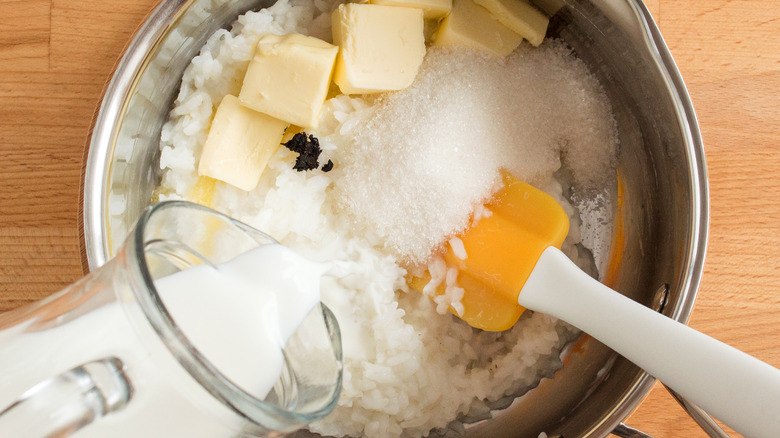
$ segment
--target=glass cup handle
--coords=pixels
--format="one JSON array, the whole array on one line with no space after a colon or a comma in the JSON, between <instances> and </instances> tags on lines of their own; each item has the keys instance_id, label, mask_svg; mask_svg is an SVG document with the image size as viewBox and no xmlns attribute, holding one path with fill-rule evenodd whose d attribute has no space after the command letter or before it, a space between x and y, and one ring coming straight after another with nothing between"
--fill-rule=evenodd
<instances>
[{"instance_id":1,"label":"glass cup handle","mask_svg":"<svg viewBox=\"0 0 780 438\"><path fill-rule=\"evenodd\" d=\"M0 412L0 436L49 437L66 437L104 416L124 408L132 397L133 389L124 371L124 364L117 358L111 357L86 363L40 383L27 390L18 400Z\"/></svg>"}]
</instances>

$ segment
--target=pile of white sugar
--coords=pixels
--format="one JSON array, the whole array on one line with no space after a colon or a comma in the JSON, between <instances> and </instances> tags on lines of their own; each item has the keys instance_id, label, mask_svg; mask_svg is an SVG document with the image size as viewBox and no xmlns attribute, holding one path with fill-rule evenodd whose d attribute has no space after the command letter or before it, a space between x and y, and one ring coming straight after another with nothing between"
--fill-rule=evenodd
<instances>
[{"instance_id":1,"label":"pile of white sugar","mask_svg":"<svg viewBox=\"0 0 780 438\"><path fill-rule=\"evenodd\" d=\"M348 138L351 144L333 155L339 169L335 187L343 204L360 226L378 233L392 252L411 264L422 262L430 256L431 249L467 226L471 212L496 190L501 166L517 177L544 189L562 163L570 169L575 185L582 187L602 187L615 164L616 132L610 106L599 85L586 68L563 43L549 40L538 49L525 45L506 58L500 59L465 50L430 48L416 80L410 88L380 97L367 121L353 129Z\"/></svg>"}]
</instances>

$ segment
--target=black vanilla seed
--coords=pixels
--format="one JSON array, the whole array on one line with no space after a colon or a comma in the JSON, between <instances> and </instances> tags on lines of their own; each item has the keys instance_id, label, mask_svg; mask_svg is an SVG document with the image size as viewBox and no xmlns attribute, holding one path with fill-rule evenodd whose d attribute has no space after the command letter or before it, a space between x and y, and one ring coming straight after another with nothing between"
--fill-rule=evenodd
<instances>
[{"instance_id":1,"label":"black vanilla seed","mask_svg":"<svg viewBox=\"0 0 780 438\"><path fill-rule=\"evenodd\" d=\"M291 151L299 154L293 167L296 171L305 171L319 168L319 157L322 151L319 145L319 140L312 135L308 135L304 132L294 134L292 139L287 142L282 144Z\"/></svg>"}]
</instances>

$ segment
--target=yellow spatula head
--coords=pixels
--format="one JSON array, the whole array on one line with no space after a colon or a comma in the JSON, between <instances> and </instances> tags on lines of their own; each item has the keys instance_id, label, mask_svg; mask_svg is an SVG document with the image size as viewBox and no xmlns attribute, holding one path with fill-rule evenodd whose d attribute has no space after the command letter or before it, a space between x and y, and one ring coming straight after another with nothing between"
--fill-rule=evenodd
<instances>
[{"instance_id":1,"label":"yellow spatula head","mask_svg":"<svg viewBox=\"0 0 780 438\"><path fill-rule=\"evenodd\" d=\"M542 253L549 246L560 247L568 233L569 223L568 216L563 209L552 197L505 172L503 176L504 186L485 207L489 210L489 216L483 215L476 223L459 235L465 249L466 257L448 248L443 257L449 266L458 268L457 285L465 290L461 303L464 312L459 316L471 326L485 330L500 331L512 327L524 310L517 302L518 295ZM419 290L427 283L424 278L410 281L412 287Z\"/></svg>"}]
</instances>

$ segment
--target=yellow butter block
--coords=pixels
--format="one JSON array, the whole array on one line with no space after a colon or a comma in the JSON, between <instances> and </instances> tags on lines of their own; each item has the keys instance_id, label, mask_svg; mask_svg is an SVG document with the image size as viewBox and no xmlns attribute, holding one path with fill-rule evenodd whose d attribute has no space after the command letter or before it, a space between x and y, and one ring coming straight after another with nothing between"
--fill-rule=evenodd
<instances>
[{"instance_id":1,"label":"yellow butter block","mask_svg":"<svg viewBox=\"0 0 780 438\"><path fill-rule=\"evenodd\" d=\"M538 9L522 0L474 0L475 3L485 8L500 22L510 29L529 41L533 46L539 46L542 42L545 36L549 22L549 18Z\"/></svg>"},{"instance_id":2,"label":"yellow butter block","mask_svg":"<svg viewBox=\"0 0 780 438\"><path fill-rule=\"evenodd\" d=\"M253 58L250 63L238 98L243 105L289 123L304 127L317 127L320 111L328 92L338 47L316 38L297 34L279 35L265 35L259 40Z\"/></svg>"},{"instance_id":3,"label":"yellow butter block","mask_svg":"<svg viewBox=\"0 0 780 438\"><path fill-rule=\"evenodd\" d=\"M339 48L333 80L345 94L365 94L405 89L414 81L425 54L423 9L365 4L349 3L340 5L332 14L333 41Z\"/></svg>"},{"instance_id":4,"label":"yellow butter block","mask_svg":"<svg viewBox=\"0 0 780 438\"><path fill-rule=\"evenodd\" d=\"M493 17L488 10L476 4L471 0L453 0L453 11L443 20L435 37L434 44L441 46L461 46L484 51L500 56L505 56L512 52L522 41L522 36L505 26Z\"/></svg>"},{"instance_id":5,"label":"yellow butter block","mask_svg":"<svg viewBox=\"0 0 780 438\"><path fill-rule=\"evenodd\" d=\"M244 190L249 191L256 187L269 159L279 148L287 123L241 105L237 97L228 94L220 103L210 129L198 166L198 174L220 180Z\"/></svg>"},{"instance_id":6,"label":"yellow butter block","mask_svg":"<svg viewBox=\"0 0 780 438\"><path fill-rule=\"evenodd\" d=\"M392 6L423 9L424 13L424 19L438 19L446 16L452 9L452 0L370 0L370 3L379 5Z\"/></svg>"}]
</instances>

